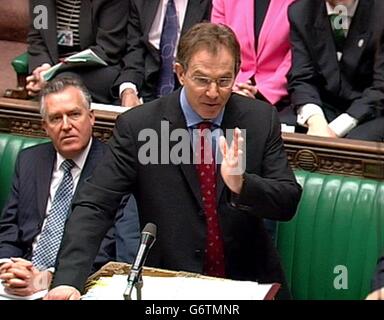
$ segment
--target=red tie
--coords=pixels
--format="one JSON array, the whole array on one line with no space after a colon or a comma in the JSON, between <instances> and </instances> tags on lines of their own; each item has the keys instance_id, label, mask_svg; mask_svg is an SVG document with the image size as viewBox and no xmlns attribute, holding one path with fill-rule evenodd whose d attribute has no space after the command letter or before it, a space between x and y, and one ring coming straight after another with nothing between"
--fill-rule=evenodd
<instances>
[{"instance_id":1,"label":"red tie","mask_svg":"<svg viewBox=\"0 0 384 320\"><path fill-rule=\"evenodd\" d=\"M225 265L223 243L218 218L216 203L216 178L215 161L212 152L211 142L209 141L204 133L208 133L212 123L208 122L203 122L198 125L200 144L200 155L197 149L197 156L201 159L196 166L199 178L203 204L206 216L207 226L207 240L205 252L204 270L204 274L216 277L225 277Z\"/></svg>"}]
</instances>

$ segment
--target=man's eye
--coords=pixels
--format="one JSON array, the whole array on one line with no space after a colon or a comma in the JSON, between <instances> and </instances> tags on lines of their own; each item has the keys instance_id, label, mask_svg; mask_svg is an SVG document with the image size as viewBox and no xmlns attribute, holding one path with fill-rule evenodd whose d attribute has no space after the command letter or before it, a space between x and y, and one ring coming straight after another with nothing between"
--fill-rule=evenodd
<instances>
[{"instance_id":1,"label":"man's eye","mask_svg":"<svg viewBox=\"0 0 384 320\"><path fill-rule=\"evenodd\" d=\"M196 78L198 82L204 85L208 85L210 83L210 79L206 78L198 77Z\"/></svg>"},{"instance_id":2,"label":"man's eye","mask_svg":"<svg viewBox=\"0 0 384 320\"><path fill-rule=\"evenodd\" d=\"M231 85L232 81L232 79L228 78L222 78L218 80L219 86L222 87L226 87Z\"/></svg>"},{"instance_id":3,"label":"man's eye","mask_svg":"<svg viewBox=\"0 0 384 320\"><path fill-rule=\"evenodd\" d=\"M54 123L58 123L61 119L61 117L59 116L52 116L54 117L50 117L50 122Z\"/></svg>"},{"instance_id":4,"label":"man's eye","mask_svg":"<svg viewBox=\"0 0 384 320\"><path fill-rule=\"evenodd\" d=\"M76 119L80 117L81 113L79 112L74 112L70 114L69 113L69 117L72 119Z\"/></svg>"}]
</instances>

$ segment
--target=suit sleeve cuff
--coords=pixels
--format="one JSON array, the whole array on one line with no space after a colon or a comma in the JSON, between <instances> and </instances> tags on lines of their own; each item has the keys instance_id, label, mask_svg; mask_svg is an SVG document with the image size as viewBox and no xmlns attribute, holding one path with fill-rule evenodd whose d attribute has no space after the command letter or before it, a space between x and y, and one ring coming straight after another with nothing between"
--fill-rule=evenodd
<instances>
[{"instance_id":1,"label":"suit sleeve cuff","mask_svg":"<svg viewBox=\"0 0 384 320\"><path fill-rule=\"evenodd\" d=\"M344 113L340 115L335 119L328 125L331 130L339 137L343 137L354 128L356 127L358 123L357 119L356 119L352 117L348 114Z\"/></svg>"},{"instance_id":2,"label":"suit sleeve cuff","mask_svg":"<svg viewBox=\"0 0 384 320\"><path fill-rule=\"evenodd\" d=\"M0 258L0 265L1 265L8 262L12 262L13 261L9 258Z\"/></svg>"},{"instance_id":3,"label":"suit sleeve cuff","mask_svg":"<svg viewBox=\"0 0 384 320\"><path fill-rule=\"evenodd\" d=\"M317 105L312 103L310 103L299 107L297 111L297 122L300 126L307 127L307 120L314 115L321 115L325 118L323 111L320 106Z\"/></svg>"},{"instance_id":4,"label":"suit sleeve cuff","mask_svg":"<svg viewBox=\"0 0 384 320\"><path fill-rule=\"evenodd\" d=\"M45 270L46 271L47 271L53 274L54 274L55 270L55 268L54 267L50 267Z\"/></svg>"},{"instance_id":5,"label":"suit sleeve cuff","mask_svg":"<svg viewBox=\"0 0 384 320\"><path fill-rule=\"evenodd\" d=\"M121 99L122 94L125 89L130 89L134 90L135 94L138 95L138 93L137 88L135 84L130 82L125 82L121 84L120 83L119 90L119 96Z\"/></svg>"},{"instance_id":6,"label":"suit sleeve cuff","mask_svg":"<svg viewBox=\"0 0 384 320\"><path fill-rule=\"evenodd\" d=\"M244 198L244 193L246 193L247 185L247 175L245 172L243 178L244 176L243 185L240 194L237 194L233 192L229 191L230 194L229 198L230 204L233 208L245 211L247 211L251 210L251 206L247 204Z\"/></svg>"}]
</instances>

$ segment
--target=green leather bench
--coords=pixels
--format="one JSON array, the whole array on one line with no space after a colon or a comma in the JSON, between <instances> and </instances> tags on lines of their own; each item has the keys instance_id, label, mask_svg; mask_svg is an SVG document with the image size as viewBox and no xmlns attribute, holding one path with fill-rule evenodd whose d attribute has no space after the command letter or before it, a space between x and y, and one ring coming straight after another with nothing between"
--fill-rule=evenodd
<instances>
[{"instance_id":1,"label":"green leather bench","mask_svg":"<svg viewBox=\"0 0 384 320\"><path fill-rule=\"evenodd\" d=\"M292 221L279 223L277 234L277 245L294 299L363 299L370 290L370 283L378 257L384 247L384 182L357 177L350 177L339 175L328 175L305 171L294 171L299 182L303 187L303 193L296 216ZM34 138L0 133L0 211L9 193L12 175L16 158L19 151L24 148L47 141L47 138Z\"/></svg>"},{"instance_id":2,"label":"green leather bench","mask_svg":"<svg viewBox=\"0 0 384 320\"><path fill-rule=\"evenodd\" d=\"M9 193L16 159L19 151L23 149L43 142L47 142L49 138L39 138L27 137L23 136L0 133L0 216L2 211L2 210Z\"/></svg>"},{"instance_id":3,"label":"green leather bench","mask_svg":"<svg viewBox=\"0 0 384 320\"><path fill-rule=\"evenodd\" d=\"M363 178L321 174L304 171L295 171L296 176L299 182L303 187L303 193L296 216L289 222L278 223L277 244L294 299L363 299L370 291L371 279L376 265L377 259L383 253L384 243L384 182L367 179Z\"/></svg>"},{"instance_id":4,"label":"green leather bench","mask_svg":"<svg viewBox=\"0 0 384 320\"><path fill-rule=\"evenodd\" d=\"M26 78L28 74L28 54L29 53L25 52L24 53L14 58L11 63L13 68L16 73L17 79L17 87L13 89L9 89L5 90L4 96L10 98L24 99L28 99L28 95L26 89L25 90L26 82Z\"/></svg>"},{"instance_id":5,"label":"green leather bench","mask_svg":"<svg viewBox=\"0 0 384 320\"><path fill-rule=\"evenodd\" d=\"M28 74L28 54L29 53L25 52L24 53L14 58L11 63L13 68L17 74L21 74L26 75Z\"/></svg>"}]
</instances>

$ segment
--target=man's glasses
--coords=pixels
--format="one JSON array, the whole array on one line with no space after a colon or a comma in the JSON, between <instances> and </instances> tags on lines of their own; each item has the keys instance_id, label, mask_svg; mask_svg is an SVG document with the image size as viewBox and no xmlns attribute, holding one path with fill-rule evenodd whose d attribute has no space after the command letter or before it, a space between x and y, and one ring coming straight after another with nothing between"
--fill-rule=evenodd
<instances>
[{"instance_id":1,"label":"man's glasses","mask_svg":"<svg viewBox=\"0 0 384 320\"><path fill-rule=\"evenodd\" d=\"M216 83L216 85L220 88L224 89L228 89L232 87L233 85L233 78L229 78L225 77L216 79L208 78L210 77L198 76L190 76L191 80L195 83L195 85L201 88L209 88L212 83Z\"/></svg>"}]
</instances>

